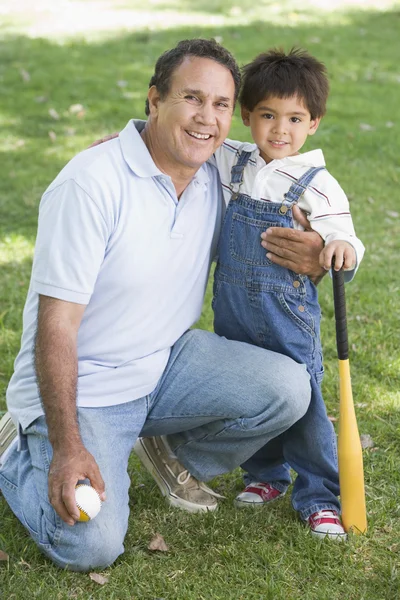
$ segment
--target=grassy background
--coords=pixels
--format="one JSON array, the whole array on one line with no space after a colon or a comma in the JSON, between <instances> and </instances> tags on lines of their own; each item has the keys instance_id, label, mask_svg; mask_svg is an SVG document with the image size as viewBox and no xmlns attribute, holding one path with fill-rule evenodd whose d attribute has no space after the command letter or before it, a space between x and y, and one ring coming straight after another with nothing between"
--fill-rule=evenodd
<instances>
[{"instance_id":1,"label":"grassy background","mask_svg":"<svg viewBox=\"0 0 400 600\"><path fill-rule=\"evenodd\" d=\"M259 513L236 512L231 503L241 486L240 470L214 481L214 487L228 497L215 515L193 516L168 510L154 483L133 458L130 467L132 512L125 553L107 573L108 583L101 587L84 575L61 572L44 560L0 497L0 547L11 557L0 565L0 598L68 598L202 600L272 599L341 600L393 600L399 598L400 582L399 542L400 322L399 279L397 263L400 249L399 157L400 13L396 2L330 2L328 11L322 2L285 0L281 2L241 0L240 4L229 0L153 0L143 9L139 1L61 1L55 10L50 0L40 2L3 0L0 9L0 321L0 412L5 410L5 391L19 347L22 311L28 287L37 220L37 207L42 192L70 157L104 134L121 129L130 117L144 117L144 100L153 65L159 54L184 37L215 37L233 52L241 65L272 45L305 47L328 65L332 89L327 115L306 148L323 147L328 166L348 193L358 235L366 245L366 256L356 280L347 288L353 386L361 433L371 435L375 446L364 451L369 534L340 545L312 540L291 509L289 497ZM331 284L327 277L320 286L326 375L323 386L330 416L338 416L338 393ZM149 553L146 546L155 532L162 533L171 550L166 554ZM230 134L232 138L250 139L236 113ZM199 326L212 329L209 290Z\"/></svg>"}]
</instances>

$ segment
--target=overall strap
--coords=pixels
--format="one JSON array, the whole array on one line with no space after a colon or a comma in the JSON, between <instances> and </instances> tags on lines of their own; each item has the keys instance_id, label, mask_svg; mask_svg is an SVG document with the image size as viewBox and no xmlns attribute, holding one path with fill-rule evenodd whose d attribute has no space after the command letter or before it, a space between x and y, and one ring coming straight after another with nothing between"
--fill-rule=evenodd
<instances>
[{"instance_id":1,"label":"overall strap","mask_svg":"<svg viewBox=\"0 0 400 600\"><path fill-rule=\"evenodd\" d=\"M294 204L298 203L299 200L309 186L316 175L320 170L325 170L324 165L319 167L312 167L307 170L298 180L292 183L287 193L284 194L284 199L281 206L279 212L284 215Z\"/></svg>"},{"instance_id":2,"label":"overall strap","mask_svg":"<svg viewBox=\"0 0 400 600\"><path fill-rule=\"evenodd\" d=\"M238 159L235 165L231 169L231 179L230 183L232 190L232 199L235 199L238 195L238 193L243 181L243 173L252 153L247 151L241 151L239 155Z\"/></svg>"}]
</instances>

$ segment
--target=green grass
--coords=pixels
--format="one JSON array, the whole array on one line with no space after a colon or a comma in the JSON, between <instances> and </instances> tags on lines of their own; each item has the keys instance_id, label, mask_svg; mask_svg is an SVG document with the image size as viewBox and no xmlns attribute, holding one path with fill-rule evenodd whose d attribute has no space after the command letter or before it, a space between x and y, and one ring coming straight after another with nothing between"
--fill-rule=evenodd
<instances>
[{"instance_id":1,"label":"green grass","mask_svg":"<svg viewBox=\"0 0 400 600\"><path fill-rule=\"evenodd\" d=\"M376 446L364 452L369 530L365 537L351 538L348 544L319 543L310 538L291 508L289 495L268 509L253 513L235 511L231 502L241 487L240 470L216 480L213 487L228 497L216 515L193 516L168 510L154 483L133 457L130 465L132 509L125 553L107 573L109 581L103 588L84 575L62 572L46 562L0 497L0 548L9 553L9 562L0 563L0 598L80 599L193 600L283 599L288 600L396 600L400 594L400 470L400 357L400 314L398 260L400 249L399 161L400 149L398 98L400 94L399 39L400 14L396 6L385 11L360 10L325 12L313 10L311 0L298 7L294 0L249 2L157 0L144 10L159 16L157 28L139 27L132 10L140 11L140 2L67 3L69 11L87 8L94 21L75 18L79 36L74 36L65 13L35 12L26 0L19 12L10 0L4 0L8 8L0 27L0 123L1 129L0 232L0 411L5 411L5 391L19 347L24 302L28 288L40 195L68 159L101 135L121 129L130 117L142 117L146 89L156 56L183 37L217 36L235 55L241 65L271 45L306 47L328 65L332 89L327 115L307 148L323 147L328 166L349 195L357 233L366 245L366 256L357 278L347 289L353 386L360 431L371 435ZM338 415L338 391L331 284L327 277L320 286L326 375L323 386L330 416ZM171 550L166 554L151 554L146 547L155 531L162 534ZM237 114L232 124L231 137L250 139ZM200 327L212 329L209 288ZM86 113L78 116L69 107L81 103ZM105 6L109 12L103 22L98 21ZM51 118L49 109L56 110L60 119Z\"/></svg>"}]
</instances>

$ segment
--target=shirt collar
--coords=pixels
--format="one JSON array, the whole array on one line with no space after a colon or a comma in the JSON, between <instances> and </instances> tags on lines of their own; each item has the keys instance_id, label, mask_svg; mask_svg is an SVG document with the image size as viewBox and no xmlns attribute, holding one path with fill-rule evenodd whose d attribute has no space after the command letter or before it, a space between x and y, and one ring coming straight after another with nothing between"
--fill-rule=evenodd
<instances>
[{"instance_id":1,"label":"shirt collar","mask_svg":"<svg viewBox=\"0 0 400 600\"><path fill-rule=\"evenodd\" d=\"M131 119L119 134L119 138L121 146L121 151L126 162L134 173L139 177L156 177L165 176L166 174L159 170L155 164L147 147L140 134L144 127L147 121L136 119ZM209 182L209 178L206 167L203 165L196 173L192 180L204 185Z\"/></svg>"},{"instance_id":2,"label":"shirt collar","mask_svg":"<svg viewBox=\"0 0 400 600\"><path fill-rule=\"evenodd\" d=\"M293 164L314 167L325 166L325 161L323 153L321 149L317 149L291 156L281 159L275 159L266 165L275 168L279 166L283 166L289 164ZM247 148L241 148L250 151L255 151L255 157L258 164L265 166L265 161L261 157L259 148L254 144L246 143Z\"/></svg>"}]
</instances>

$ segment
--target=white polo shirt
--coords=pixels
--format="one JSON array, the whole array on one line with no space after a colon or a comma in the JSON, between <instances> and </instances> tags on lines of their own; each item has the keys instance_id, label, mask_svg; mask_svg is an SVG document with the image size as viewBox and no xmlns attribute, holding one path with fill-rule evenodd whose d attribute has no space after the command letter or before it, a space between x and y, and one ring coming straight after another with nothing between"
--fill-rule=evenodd
<instances>
[{"instance_id":1,"label":"white polo shirt","mask_svg":"<svg viewBox=\"0 0 400 600\"><path fill-rule=\"evenodd\" d=\"M211 261L215 255L224 205L217 170L207 163L201 167L178 201L171 179L158 170L134 124L131 120L118 138L82 152L70 161L45 192L40 203L38 230L31 280L24 312L22 344L7 392L8 408L14 420L24 428L43 413L34 368L34 340L37 324L38 294L87 305L78 334L78 382L77 405L84 407L108 406L134 400L153 391L167 363L172 345L200 317Z\"/></svg>"}]
</instances>

